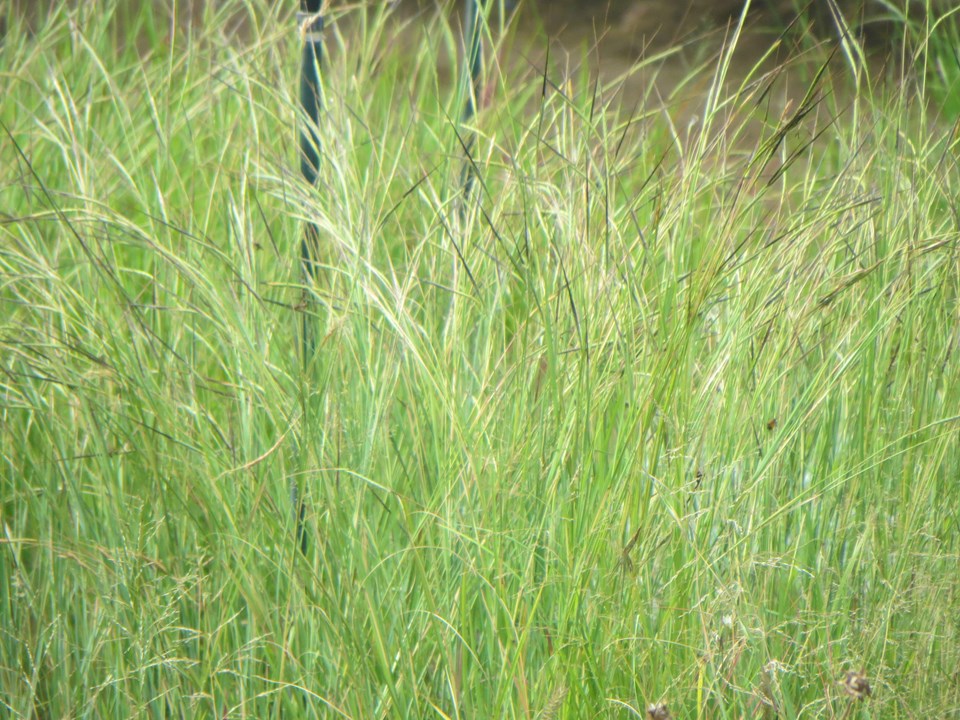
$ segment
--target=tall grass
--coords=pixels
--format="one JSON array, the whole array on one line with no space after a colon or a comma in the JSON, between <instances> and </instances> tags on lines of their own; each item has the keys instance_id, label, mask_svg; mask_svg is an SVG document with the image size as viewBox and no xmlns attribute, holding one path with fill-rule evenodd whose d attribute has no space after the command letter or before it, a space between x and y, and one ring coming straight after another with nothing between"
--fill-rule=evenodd
<instances>
[{"instance_id":1,"label":"tall grass","mask_svg":"<svg viewBox=\"0 0 960 720\"><path fill-rule=\"evenodd\" d=\"M716 81L695 119L621 106L590 72L539 71L519 61L494 68L489 101L470 127L460 127L458 94L437 69L458 47L447 13L427 14L412 26L386 10L353 21L350 32L330 31L320 186L308 189L297 176L294 9L253 0L208 10L199 24L112 2L54 9L28 30L24 16L7 9L0 108L0 448L3 457L0 553L0 703L10 717L170 717L531 718L646 717L648 704L666 702L675 718L810 717L960 717L960 590L957 491L960 393L957 134L928 108L911 66L851 97L849 75L822 52L806 75L785 69ZM302 221L320 226L322 271L315 286L304 287L297 258ZM300 555L288 491L292 479L306 500L309 550ZM464 140L473 134L477 182L469 202L459 193ZM316 354L301 362L296 327L306 311L317 329ZM845 673L863 670L873 693L854 699Z\"/></svg>"}]
</instances>

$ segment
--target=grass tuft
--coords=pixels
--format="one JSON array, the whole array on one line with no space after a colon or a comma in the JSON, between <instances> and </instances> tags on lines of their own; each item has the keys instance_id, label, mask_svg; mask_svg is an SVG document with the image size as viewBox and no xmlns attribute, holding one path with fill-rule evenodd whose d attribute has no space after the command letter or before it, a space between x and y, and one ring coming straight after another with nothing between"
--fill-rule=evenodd
<instances>
[{"instance_id":1,"label":"grass tuft","mask_svg":"<svg viewBox=\"0 0 960 720\"><path fill-rule=\"evenodd\" d=\"M308 188L298 176L295 9L259 1L206 4L196 17L117 0L52 7L46 16L8 7L0 53L5 91L0 100L0 704L10 717L622 717L950 717L960 709L960 592L956 496L960 396L957 136L952 121L949 57L958 14L904 32L901 64L869 82L860 47L817 47L777 66L770 54L745 69L736 60L746 15L717 58L700 58L662 105L621 103L623 91L645 64L614 80L534 47L496 54L477 116L461 122L457 28L447 12L346 8L329 26L319 184ZM297 257L303 222L320 229L317 283L305 286ZM305 502L309 552L299 554L291 480ZM298 324L304 313L317 332L313 356L299 358ZM466 161L477 179L467 199L460 183Z\"/></svg>"}]
</instances>

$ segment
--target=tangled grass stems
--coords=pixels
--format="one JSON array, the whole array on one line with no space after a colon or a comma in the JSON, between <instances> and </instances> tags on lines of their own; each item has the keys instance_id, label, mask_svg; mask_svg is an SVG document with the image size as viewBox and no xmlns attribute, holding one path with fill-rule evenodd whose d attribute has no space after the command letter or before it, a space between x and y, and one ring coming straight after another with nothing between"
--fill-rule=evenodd
<instances>
[{"instance_id":1,"label":"tangled grass stems","mask_svg":"<svg viewBox=\"0 0 960 720\"><path fill-rule=\"evenodd\" d=\"M584 70L503 64L488 104L474 119L474 209L458 213L457 99L438 70L438 55L455 58L456 34L441 12L408 26L380 11L331 31L318 187L296 177L291 19L273 5L253 0L208 8L204 24L161 26L121 1L59 10L29 33L9 11L0 117L8 133L0 151L0 455L3 465L0 517L0 694L11 717L61 716L562 717L652 713L643 698L667 697L674 717L741 717L773 706L787 718L832 713L838 667L858 657L880 691L858 707L878 717L947 716L960 705L956 683L943 675L958 664L956 512L949 502L958 472L956 137L929 113L908 75L849 96L849 79L822 55L807 72L756 70L715 84L705 118L685 125L667 111L624 111L613 101L618 89ZM317 285L305 287L296 262L300 222L318 225L323 251ZM317 353L307 373L297 361L296 324L304 291L316 297ZM309 494L310 553L298 558L286 499L290 476Z\"/></svg>"}]
</instances>

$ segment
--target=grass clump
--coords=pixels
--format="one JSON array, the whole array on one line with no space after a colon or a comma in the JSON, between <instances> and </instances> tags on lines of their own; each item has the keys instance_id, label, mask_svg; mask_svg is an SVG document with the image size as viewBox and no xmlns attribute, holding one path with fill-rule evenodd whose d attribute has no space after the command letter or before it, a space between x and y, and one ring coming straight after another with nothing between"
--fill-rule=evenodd
<instances>
[{"instance_id":1,"label":"grass clump","mask_svg":"<svg viewBox=\"0 0 960 720\"><path fill-rule=\"evenodd\" d=\"M810 71L782 68L733 77L725 54L697 119L617 109L616 90L584 72L498 67L485 109L463 128L456 93L436 68L456 52L456 33L438 13L411 25L386 10L331 31L319 187L306 188L296 173L295 37L289 12L253 1L207 10L202 23L157 19L118 3L57 9L27 30L24 16L7 10L0 168L0 453L3 459L0 553L0 698L11 717L714 717L947 717L959 709L960 585L957 575L958 396L956 134L934 116L910 74L862 85L857 97L823 52ZM320 228L320 277L306 288L296 259L304 220ZM298 553L290 481L307 503L308 553ZM306 312L316 333L315 354L301 362L297 327ZM471 199L459 193L466 136L477 175Z\"/></svg>"}]
</instances>

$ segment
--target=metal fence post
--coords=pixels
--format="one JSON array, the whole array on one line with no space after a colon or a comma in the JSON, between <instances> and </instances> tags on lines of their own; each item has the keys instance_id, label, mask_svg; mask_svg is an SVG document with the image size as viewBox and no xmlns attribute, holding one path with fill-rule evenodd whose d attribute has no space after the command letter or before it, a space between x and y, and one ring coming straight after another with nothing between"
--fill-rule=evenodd
<instances>
[{"instance_id":1,"label":"metal fence post","mask_svg":"<svg viewBox=\"0 0 960 720\"><path fill-rule=\"evenodd\" d=\"M320 144L316 131L321 106L320 67L323 55L323 31L322 0L300 0L300 11L297 15L297 26L303 38L300 81L300 103L304 114L299 133L300 163L301 172L308 185L316 185L320 160ZM303 306L301 316L301 351L304 374L309 367L315 350L315 333L314 322L310 312L310 287L316 279L319 230L315 223L307 222L304 227L301 243L301 262L305 286ZM303 554L307 552L307 538L305 524L305 503L298 490L297 479L292 479L290 486L291 497L296 519L296 529L298 545Z\"/></svg>"},{"instance_id":2,"label":"metal fence post","mask_svg":"<svg viewBox=\"0 0 960 720\"><path fill-rule=\"evenodd\" d=\"M475 116L482 91L483 59L482 48L482 21L483 15L482 0L465 0L464 11L464 23L465 81L465 89L466 97L462 121L466 123ZM472 133L464 143L467 164L464 168L462 182L465 200L469 198L474 179L473 160L470 155L474 142L474 137Z\"/></svg>"}]
</instances>

